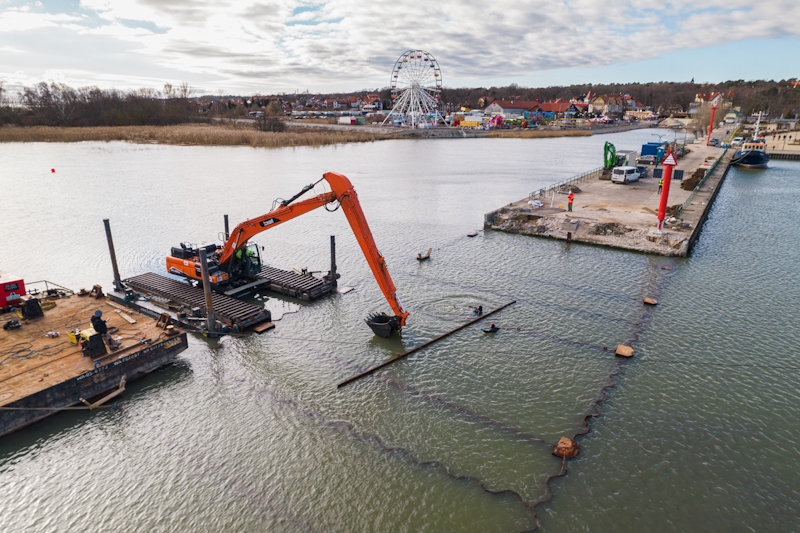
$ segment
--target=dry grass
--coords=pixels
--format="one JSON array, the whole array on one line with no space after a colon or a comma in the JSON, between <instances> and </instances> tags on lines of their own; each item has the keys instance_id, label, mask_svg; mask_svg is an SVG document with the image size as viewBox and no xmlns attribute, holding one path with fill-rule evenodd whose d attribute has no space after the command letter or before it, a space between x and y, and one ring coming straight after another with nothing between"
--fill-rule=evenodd
<instances>
[{"instance_id":1,"label":"dry grass","mask_svg":"<svg viewBox=\"0 0 800 533\"><path fill-rule=\"evenodd\" d=\"M302 124L314 123L319 124L338 124L338 117L324 117L322 118L306 118L292 123L303 125Z\"/></svg>"},{"instance_id":2,"label":"dry grass","mask_svg":"<svg viewBox=\"0 0 800 533\"><path fill-rule=\"evenodd\" d=\"M150 143L179 145L242 146L273 148L296 146L320 146L343 143L376 141L392 137L368 132L294 128L282 133L256 131L252 126L242 124L234 125L186 124L173 126L137 126L69 128L38 126L32 127L18 127L10 126L0 127L0 142L71 142L94 141L124 141L138 143Z\"/></svg>"},{"instance_id":3,"label":"dry grass","mask_svg":"<svg viewBox=\"0 0 800 533\"><path fill-rule=\"evenodd\" d=\"M306 128L292 123L287 131L279 133L258 131L248 124L189 124L170 126L136 126L69 128L40 126L28 127L0 126L0 142L72 142L95 141L124 141L138 143L215 146L247 146L269 148L300 146L322 146L334 144L375 141L393 138L404 138L397 129L388 129L386 134L348 129ZM502 138L539 138L592 135L591 131L579 130L511 130L486 132L483 136Z\"/></svg>"},{"instance_id":4,"label":"dry grass","mask_svg":"<svg viewBox=\"0 0 800 533\"><path fill-rule=\"evenodd\" d=\"M535 130L497 130L488 132L485 136L495 138L543 138L560 137L583 136L591 136L593 132L586 130Z\"/></svg>"}]
</instances>

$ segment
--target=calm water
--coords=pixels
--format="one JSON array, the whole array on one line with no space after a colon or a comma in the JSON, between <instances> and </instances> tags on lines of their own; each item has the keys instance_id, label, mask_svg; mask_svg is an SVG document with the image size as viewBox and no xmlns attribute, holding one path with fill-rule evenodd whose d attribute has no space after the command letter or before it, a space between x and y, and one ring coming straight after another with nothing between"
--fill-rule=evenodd
<instances>
[{"instance_id":1,"label":"calm water","mask_svg":"<svg viewBox=\"0 0 800 533\"><path fill-rule=\"evenodd\" d=\"M328 269L328 235L336 234L342 284L357 288L349 294L308 305L272 296L266 304L280 317L273 333L212 343L194 337L179 363L131 385L118 411L64 414L0 440L0 520L5 531L526 531L538 525L532 506L550 497L547 479L560 473L563 464L549 452L560 436L583 432L586 417L600 411L567 475L550 482L554 496L536 508L542 531L800 530L798 395L798 238L792 216L798 213L800 164L774 162L764 173L733 171L727 180L694 255L686 261L595 248L487 231L472 240L464 236L481 228L483 214L542 186L598 166L607 139L623 150L653 139L647 130L582 139L395 141L314 150L140 146L119 143L0 145L0 179L6 197L1 267L32 280L46 278L77 288L111 282L101 218L110 217L123 276L162 270L164 254L180 241L214 242L222 229L222 214L235 222L267 211L276 197L288 197L329 169L349 175L357 190L380 250L386 258L401 297L412 314L402 340L376 340L361 320L373 310L388 310L341 212L327 213L323 209L258 236L268 262L283 268ZM379 374L338 391L335 383L404 349L410 348L465 321L470 306L518 302L495 317L502 331L492 338L471 327ZM637 356L619 364L604 348L621 342L635 342ZM662 305L646 311L642 297L655 294ZM432 259L419 265L416 253L434 248Z\"/></svg>"}]
</instances>

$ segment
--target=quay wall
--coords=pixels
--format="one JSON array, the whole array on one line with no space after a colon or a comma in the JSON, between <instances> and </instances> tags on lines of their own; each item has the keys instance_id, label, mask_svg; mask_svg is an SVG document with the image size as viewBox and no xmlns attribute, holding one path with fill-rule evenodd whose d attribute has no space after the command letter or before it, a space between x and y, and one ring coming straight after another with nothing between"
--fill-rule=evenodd
<instances>
[{"instance_id":1,"label":"quay wall","mask_svg":"<svg viewBox=\"0 0 800 533\"><path fill-rule=\"evenodd\" d=\"M688 256L691 252L702 231L702 229L707 219L712 206L724 182L731 167L731 159L729 159L718 181L714 186L712 193L705 205L700 217L696 223L688 242L687 250L685 255Z\"/></svg>"},{"instance_id":2,"label":"quay wall","mask_svg":"<svg viewBox=\"0 0 800 533\"><path fill-rule=\"evenodd\" d=\"M797 161L800 160L800 151L795 151L791 152L785 151L781 152L777 151L770 151L769 154L771 159L780 160L793 160Z\"/></svg>"},{"instance_id":3,"label":"quay wall","mask_svg":"<svg viewBox=\"0 0 800 533\"><path fill-rule=\"evenodd\" d=\"M641 204L635 198L627 203L597 210L578 213L568 213L562 208L543 207L532 209L527 205L527 198L484 214L484 227L488 229L608 247L658 255L683 257L688 256L699 237L712 205L728 173L734 151L727 151L720 155L704 180L694 190L680 207L675 221L665 223L664 231L658 231L655 226L655 220L632 216L631 213L641 209ZM581 185L583 192L602 197L604 185L594 179L590 179ZM564 183L572 186L585 176L593 177L593 170ZM645 183L644 187L655 187L656 181ZM529 198L542 196L533 192Z\"/></svg>"}]
</instances>

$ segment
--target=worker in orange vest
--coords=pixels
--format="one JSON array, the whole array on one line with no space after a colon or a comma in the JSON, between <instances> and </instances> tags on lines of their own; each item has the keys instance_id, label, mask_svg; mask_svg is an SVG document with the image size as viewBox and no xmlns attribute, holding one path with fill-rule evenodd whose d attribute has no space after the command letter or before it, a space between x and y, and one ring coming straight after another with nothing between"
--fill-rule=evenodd
<instances>
[{"instance_id":1,"label":"worker in orange vest","mask_svg":"<svg viewBox=\"0 0 800 533\"><path fill-rule=\"evenodd\" d=\"M574 192L571 191L568 196L567 198L568 202L568 211L571 212L572 212L573 202L575 195L574 197Z\"/></svg>"}]
</instances>

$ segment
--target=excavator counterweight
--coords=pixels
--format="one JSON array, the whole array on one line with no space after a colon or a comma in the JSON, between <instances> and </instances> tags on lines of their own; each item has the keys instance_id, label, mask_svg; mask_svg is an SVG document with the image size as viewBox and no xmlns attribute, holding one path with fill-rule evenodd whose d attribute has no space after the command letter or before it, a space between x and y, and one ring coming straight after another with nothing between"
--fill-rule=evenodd
<instances>
[{"instance_id":1,"label":"excavator counterweight","mask_svg":"<svg viewBox=\"0 0 800 533\"><path fill-rule=\"evenodd\" d=\"M223 246L209 245L204 247L208 258L208 271L211 284L217 288L250 280L261 269L261 260L258 246L248 243L249 239L260 233L320 207L338 202L342 209L376 280L394 315L376 314L369 316L366 322L378 336L387 337L404 326L409 314L404 308L399 298L383 257L378 250L357 197L356 192L348 178L341 174L329 172L322 177L330 185L331 191L298 201L302 195L313 189L316 183L308 185L290 199L277 202L271 211L258 217L244 221L233 229ZM181 244L180 248L172 248L172 253L165 258L168 272L197 280L202 280L199 256L199 249Z\"/></svg>"}]
</instances>

